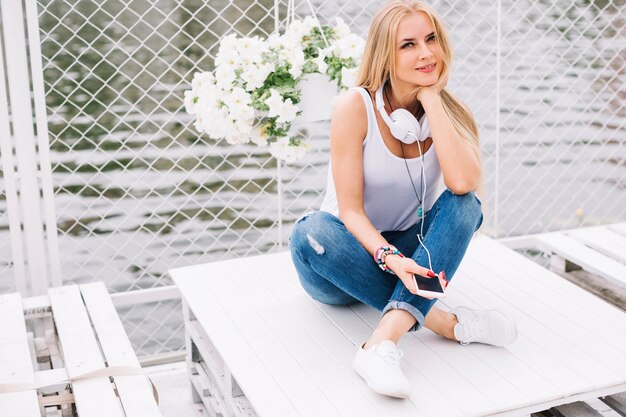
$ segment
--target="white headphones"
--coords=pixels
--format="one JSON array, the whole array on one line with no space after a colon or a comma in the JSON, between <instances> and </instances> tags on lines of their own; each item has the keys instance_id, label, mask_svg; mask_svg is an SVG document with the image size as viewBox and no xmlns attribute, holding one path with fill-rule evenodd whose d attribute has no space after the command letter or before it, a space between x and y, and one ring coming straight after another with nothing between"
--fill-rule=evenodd
<instances>
[{"instance_id":1,"label":"white headphones","mask_svg":"<svg viewBox=\"0 0 626 417\"><path fill-rule=\"evenodd\" d=\"M375 99L377 108L386 124L388 125L393 136L406 144L410 144L417 141L424 142L430 135L430 131L428 121L425 114L419 122L408 110L402 108L398 108L389 115L384 108L383 94L383 90L385 83L377 90Z\"/></svg>"}]
</instances>

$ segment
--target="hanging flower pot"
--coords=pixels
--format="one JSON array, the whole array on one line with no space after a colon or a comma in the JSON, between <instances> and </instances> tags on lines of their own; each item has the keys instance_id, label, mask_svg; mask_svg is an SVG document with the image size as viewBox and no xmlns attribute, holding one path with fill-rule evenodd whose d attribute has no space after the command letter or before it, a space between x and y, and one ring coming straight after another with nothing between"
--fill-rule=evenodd
<instances>
[{"instance_id":1,"label":"hanging flower pot","mask_svg":"<svg viewBox=\"0 0 626 417\"><path fill-rule=\"evenodd\" d=\"M316 18L308 17L302 21L293 21L283 34L272 34L267 38L226 36L221 40L214 71L195 73L190 90L183 92L186 111L196 117L195 129L215 139L223 139L233 144L252 142L260 146L270 145L270 152L279 159L288 162L300 159L310 147L305 139L290 136L292 122L301 113L303 121L329 120L333 97L340 91L352 86L365 42L362 38L351 33L347 25L338 17L336 26L320 25Z\"/></svg>"},{"instance_id":2,"label":"hanging flower pot","mask_svg":"<svg viewBox=\"0 0 626 417\"><path fill-rule=\"evenodd\" d=\"M314 122L326 120L330 120L332 113L332 104L333 100L340 90L337 84L329 79L327 75L318 73L313 73L304 75L299 83L299 87L301 92L301 101L299 107L302 112L298 120L302 122Z\"/></svg>"}]
</instances>

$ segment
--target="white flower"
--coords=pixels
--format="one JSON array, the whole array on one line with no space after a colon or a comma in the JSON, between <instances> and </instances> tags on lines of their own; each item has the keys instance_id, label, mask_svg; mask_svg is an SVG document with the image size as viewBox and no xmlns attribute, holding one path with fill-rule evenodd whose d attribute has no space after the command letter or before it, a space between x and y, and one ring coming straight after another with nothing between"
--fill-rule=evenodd
<instances>
[{"instance_id":1,"label":"white flower","mask_svg":"<svg viewBox=\"0 0 626 417\"><path fill-rule=\"evenodd\" d=\"M236 48L228 49L223 47L222 45L216 57L215 61L215 65L218 67L222 66L233 67L233 68L239 66L241 62L241 58Z\"/></svg>"},{"instance_id":2,"label":"white flower","mask_svg":"<svg viewBox=\"0 0 626 417\"><path fill-rule=\"evenodd\" d=\"M277 121L281 123L287 123L292 121L297 116L298 107L294 105L291 99L284 100L278 91L274 89L270 89L271 95L265 102L270 108L268 113L268 117L274 117L278 116Z\"/></svg>"},{"instance_id":3,"label":"white flower","mask_svg":"<svg viewBox=\"0 0 626 417\"><path fill-rule=\"evenodd\" d=\"M226 136L225 138L228 143L234 145L243 144L248 142L248 138L246 136L238 135L234 135L230 136Z\"/></svg>"},{"instance_id":4,"label":"white flower","mask_svg":"<svg viewBox=\"0 0 626 417\"><path fill-rule=\"evenodd\" d=\"M297 161L301 159L305 154L308 149L310 149L310 145L306 143L301 143L298 145L290 146L290 139L286 137L282 137L270 144L270 153L276 158L284 161L289 164Z\"/></svg>"},{"instance_id":5,"label":"white flower","mask_svg":"<svg viewBox=\"0 0 626 417\"><path fill-rule=\"evenodd\" d=\"M307 16L303 21L296 20L292 22L286 30L285 35L292 37L298 42L302 41L303 36L309 35L313 28L319 26L319 21L315 17L311 16Z\"/></svg>"},{"instance_id":6,"label":"white flower","mask_svg":"<svg viewBox=\"0 0 626 417\"><path fill-rule=\"evenodd\" d=\"M196 72L192 80L192 89L197 91L202 89L208 86L215 85L215 78L211 72L205 71L203 72Z\"/></svg>"},{"instance_id":7,"label":"white flower","mask_svg":"<svg viewBox=\"0 0 626 417\"><path fill-rule=\"evenodd\" d=\"M300 27L302 32L306 34L310 33L314 27L318 27L320 25L318 19L312 16L307 16L298 26Z\"/></svg>"},{"instance_id":8,"label":"white flower","mask_svg":"<svg viewBox=\"0 0 626 417\"><path fill-rule=\"evenodd\" d=\"M308 17L301 21L294 21L283 34L274 33L264 40L256 36L239 38L234 33L223 37L215 61L216 69L212 72L197 72L193 77L190 90L184 92L184 107L188 113L195 116L194 126L197 131L216 139L225 139L228 143L239 144L251 142L260 146L267 146L268 141L272 141L270 152L279 159L292 162L301 158L310 146L306 143L279 135L273 138L268 135L269 118L275 118L278 128L293 121L299 110L291 98L284 99L282 94L291 95L299 91L292 92L285 86L269 86L269 95L264 104L270 108L260 118L258 114L263 104L251 98L267 93L264 87L271 73L279 70L286 71L298 83L301 79L305 65L315 68L322 74L326 74L329 66L325 61L329 57L340 58L341 89L355 85L357 69L344 67L359 63L365 41L352 33L344 21L337 17L335 27L331 27L330 45L318 50L318 56L311 59L312 65L306 61L303 48L304 39L309 37L320 23L313 17Z\"/></svg>"},{"instance_id":9,"label":"white flower","mask_svg":"<svg viewBox=\"0 0 626 417\"><path fill-rule=\"evenodd\" d=\"M203 116L198 115L196 118L196 120L194 123L194 128L200 133L204 132L204 121L202 117Z\"/></svg>"},{"instance_id":10,"label":"white flower","mask_svg":"<svg viewBox=\"0 0 626 417\"><path fill-rule=\"evenodd\" d=\"M269 135L267 133L266 129L261 126L256 126L250 131L249 136L249 140L253 143L259 146L263 147L267 146L268 142Z\"/></svg>"},{"instance_id":11,"label":"white flower","mask_svg":"<svg viewBox=\"0 0 626 417\"><path fill-rule=\"evenodd\" d=\"M294 79L298 79L302 74L302 68L305 63L305 57L303 52L300 48L296 49L294 48L291 52L291 54L287 60L291 65L289 72Z\"/></svg>"},{"instance_id":12,"label":"white flower","mask_svg":"<svg viewBox=\"0 0 626 417\"><path fill-rule=\"evenodd\" d=\"M248 91L251 91L261 87L264 83L269 74L275 70L274 65L267 63L265 64L257 65L253 66L248 70L244 71L241 77L246 83L246 87Z\"/></svg>"},{"instance_id":13,"label":"white flower","mask_svg":"<svg viewBox=\"0 0 626 417\"><path fill-rule=\"evenodd\" d=\"M190 114L196 114L196 103L199 99L199 98L196 93L192 90L186 90L188 91L184 91L184 104L186 112Z\"/></svg>"},{"instance_id":14,"label":"white flower","mask_svg":"<svg viewBox=\"0 0 626 417\"><path fill-rule=\"evenodd\" d=\"M337 23L334 30L335 31L335 35L340 39L345 37L351 34L350 28L349 27L340 17L336 17L336 21Z\"/></svg>"},{"instance_id":15,"label":"white flower","mask_svg":"<svg viewBox=\"0 0 626 417\"><path fill-rule=\"evenodd\" d=\"M328 68L328 64L324 61L327 55L327 49L318 49L318 57L312 59L312 62L316 64L318 68L318 70L321 74L325 74Z\"/></svg>"},{"instance_id":16,"label":"white flower","mask_svg":"<svg viewBox=\"0 0 626 417\"><path fill-rule=\"evenodd\" d=\"M235 68L228 65L223 65L216 68L215 73L216 80L216 84L218 88L224 91L229 91L233 88L236 76L235 73Z\"/></svg>"},{"instance_id":17,"label":"white flower","mask_svg":"<svg viewBox=\"0 0 626 417\"><path fill-rule=\"evenodd\" d=\"M341 58L352 58L358 60L362 56L364 48L365 42L362 38L357 35L353 34L349 34L335 42L334 46L333 51L335 55Z\"/></svg>"},{"instance_id":18,"label":"white flower","mask_svg":"<svg viewBox=\"0 0 626 417\"><path fill-rule=\"evenodd\" d=\"M231 111L238 111L240 107L246 106L251 104L252 99L250 95L247 91L239 87L235 87L230 93L223 97L223 101L225 102Z\"/></svg>"},{"instance_id":19,"label":"white flower","mask_svg":"<svg viewBox=\"0 0 626 417\"><path fill-rule=\"evenodd\" d=\"M343 67L341 73L341 81L342 85L348 88L354 87L356 83L356 78L358 69L356 68L351 68L349 69L345 67Z\"/></svg>"}]
</instances>

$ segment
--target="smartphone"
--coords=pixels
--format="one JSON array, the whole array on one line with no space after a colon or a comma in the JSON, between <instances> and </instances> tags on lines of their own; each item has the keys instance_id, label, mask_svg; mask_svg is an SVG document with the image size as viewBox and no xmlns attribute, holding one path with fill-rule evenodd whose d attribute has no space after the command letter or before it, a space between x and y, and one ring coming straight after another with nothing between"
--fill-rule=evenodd
<instances>
[{"instance_id":1,"label":"smartphone","mask_svg":"<svg viewBox=\"0 0 626 417\"><path fill-rule=\"evenodd\" d=\"M430 298L442 298L446 297L445 290L442 286L439 278L440 274L438 274L432 278L419 276L414 274L413 279L417 289L416 294Z\"/></svg>"}]
</instances>

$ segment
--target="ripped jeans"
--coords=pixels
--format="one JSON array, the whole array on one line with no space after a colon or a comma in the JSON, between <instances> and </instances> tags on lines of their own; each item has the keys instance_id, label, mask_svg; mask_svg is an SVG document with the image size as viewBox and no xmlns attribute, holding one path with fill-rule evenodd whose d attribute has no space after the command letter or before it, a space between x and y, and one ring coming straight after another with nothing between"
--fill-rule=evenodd
<instances>
[{"instance_id":1,"label":"ripped jeans","mask_svg":"<svg viewBox=\"0 0 626 417\"><path fill-rule=\"evenodd\" d=\"M337 217L327 212L315 211L304 215L295 224L289 238L289 249L302 286L311 297L322 303L336 305L347 305L358 301L382 311L382 316L391 309L404 309L416 318L417 322L409 331L417 331L423 326L425 318L435 301L410 293L399 278L380 269L372 257ZM447 281L452 279L464 255L474 233L481 225L483 219L480 202L473 192L462 195L456 195L446 189L439 197L431 209L424 216L424 234L422 240L430 252L433 270L437 273L444 269ZM429 267L428 256L417 237L421 227L421 221L404 231L394 231L382 232L383 237L391 244L397 247L405 256L409 256L422 266Z\"/></svg>"}]
</instances>

